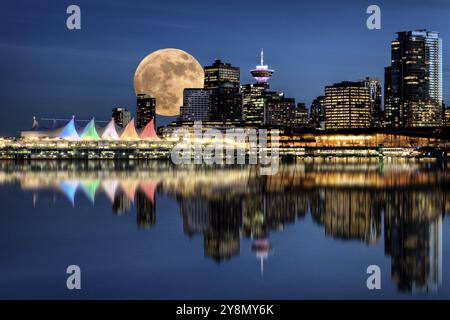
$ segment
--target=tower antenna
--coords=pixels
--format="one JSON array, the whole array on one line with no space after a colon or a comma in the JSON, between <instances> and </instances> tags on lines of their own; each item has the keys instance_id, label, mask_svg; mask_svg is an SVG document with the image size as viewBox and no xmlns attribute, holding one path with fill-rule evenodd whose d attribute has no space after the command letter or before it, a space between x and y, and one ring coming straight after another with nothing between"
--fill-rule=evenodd
<instances>
[{"instance_id":1,"label":"tower antenna","mask_svg":"<svg viewBox=\"0 0 450 320\"><path fill-rule=\"evenodd\" d=\"M259 65L263 66L264 64L264 52L262 48L261 51L261 64Z\"/></svg>"}]
</instances>

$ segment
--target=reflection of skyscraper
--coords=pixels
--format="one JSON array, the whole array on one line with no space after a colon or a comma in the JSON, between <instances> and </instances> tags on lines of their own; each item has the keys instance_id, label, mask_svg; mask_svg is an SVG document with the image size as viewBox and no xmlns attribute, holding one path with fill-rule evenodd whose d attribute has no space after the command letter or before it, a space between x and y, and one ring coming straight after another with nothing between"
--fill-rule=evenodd
<instances>
[{"instance_id":1,"label":"reflection of skyscraper","mask_svg":"<svg viewBox=\"0 0 450 320\"><path fill-rule=\"evenodd\" d=\"M113 204L112 206L113 212L119 215L129 212L131 209L132 205L131 201L127 196L122 190L121 190L116 193L116 194L114 198Z\"/></svg>"},{"instance_id":2,"label":"reflection of skyscraper","mask_svg":"<svg viewBox=\"0 0 450 320\"><path fill-rule=\"evenodd\" d=\"M387 198L385 220L385 252L392 258L392 277L401 291L412 292L423 292L436 291L441 284L442 280L442 198L436 194L424 191L417 191L413 193L396 192Z\"/></svg>"},{"instance_id":3,"label":"reflection of skyscraper","mask_svg":"<svg viewBox=\"0 0 450 320\"><path fill-rule=\"evenodd\" d=\"M203 234L208 230L209 226L208 203L205 199L199 198L181 198L180 208L183 219L183 230L187 235L191 236L197 233Z\"/></svg>"},{"instance_id":4,"label":"reflection of skyscraper","mask_svg":"<svg viewBox=\"0 0 450 320\"><path fill-rule=\"evenodd\" d=\"M242 222L242 213L241 200L236 197L232 198L222 198L211 200L209 202L209 220L210 224L208 232L204 236L204 242L205 256L212 257L215 261L219 262L224 259L228 259L240 252L240 237L239 232Z\"/></svg>"},{"instance_id":5,"label":"reflection of skyscraper","mask_svg":"<svg viewBox=\"0 0 450 320\"><path fill-rule=\"evenodd\" d=\"M324 226L326 234L343 240L359 240L368 243L373 243L377 242L381 235L381 224L380 205L378 200L370 191L354 190L327 189L323 190L319 190L313 193L312 215L313 219Z\"/></svg>"},{"instance_id":6,"label":"reflection of skyscraper","mask_svg":"<svg viewBox=\"0 0 450 320\"><path fill-rule=\"evenodd\" d=\"M143 228L148 228L156 223L156 217L155 204L147 196L144 192L138 190L136 194L136 203L137 221L138 227Z\"/></svg>"}]
</instances>

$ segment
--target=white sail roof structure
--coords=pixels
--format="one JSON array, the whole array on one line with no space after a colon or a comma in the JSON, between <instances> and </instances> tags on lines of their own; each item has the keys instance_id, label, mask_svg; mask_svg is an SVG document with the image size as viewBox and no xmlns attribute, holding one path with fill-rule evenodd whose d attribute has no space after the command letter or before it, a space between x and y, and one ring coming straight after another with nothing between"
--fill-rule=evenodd
<instances>
[{"instance_id":1,"label":"white sail roof structure","mask_svg":"<svg viewBox=\"0 0 450 320\"><path fill-rule=\"evenodd\" d=\"M116 130L114 119L111 119L111 120L104 129L102 134L101 137L102 140L119 140L120 138Z\"/></svg>"}]
</instances>

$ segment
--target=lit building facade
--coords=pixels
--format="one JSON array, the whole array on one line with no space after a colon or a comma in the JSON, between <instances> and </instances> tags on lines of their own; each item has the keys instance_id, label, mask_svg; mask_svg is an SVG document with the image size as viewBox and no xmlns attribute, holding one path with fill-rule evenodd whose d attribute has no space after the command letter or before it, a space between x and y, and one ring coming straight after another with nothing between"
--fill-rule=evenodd
<instances>
[{"instance_id":1,"label":"lit building facade","mask_svg":"<svg viewBox=\"0 0 450 320\"><path fill-rule=\"evenodd\" d=\"M262 125L264 122L264 109L267 98L265 94L269 87L268 83L257 83L253 84L246 84L241 86L242 99L243 117L245 124L250 125Z\"/></svg>"},{"instance_id":2,"label":"lit building facade","mask_svg":"<svg viewBox=\"0 0 450 320\"><path fill-rule=\"evenodd\" d=\"M273 94L266 96L264 110L264 124L270 126L291 126L293 118L295 107L295 99L289 98L285 98L283 93L273 93Z\"/></svg>"},{"instance_id":3,"label":"lit building facade","mask_svg":"<svg viewBox=\"0 0 450 320\"><path fill-rule=\"evenodd\" d=\"M442 125L442 42L438 32L423 30L397 32L397 39L391 42L391 66L385 69L385 98L386 124L390 127L433 127Z\"/></svg>"},{"instance_id":4,"label":"lit building facade","mask_svg":"<svg viewBox=\"0 0 450 320\"><path fill-rule=\"evenodd\" d=\"M178 118L179 121L209 121L209 114L211 99L212 89L192 88L190 89L184 89L183 96L183 105L180 109L180 114Z\"/></svg>"},{"instance_id":5,"label":"lit building facade","mask_svg":"<svg viewBox=\"0 0 450 320\"><path fill-rule=\"evenodd\" d=\"M308 126L309 116L308 110L305 104L303 103L297 103L296 107L293 108L291 113L291 117L289 125L292 127L306 127Z\"/></svg>"},{"instance_id":6,"label":"lit building facade","mask_svg":"<svg viewBox=\"0 0 450 320\"><path fill-rule=\"evenodd\" d=\"M326 86L325 91L324 107L325 113L325 129L330 130L356 128L369 128L371 125L371 103L370 90L364 81L354 82L344 81L346 82L337 83L331 86Z\"/></svg>"},{"instance_id":7,"label":"lit building facade","mask_svg":"<svg viewBox=\"0 0 450 320\"><path fill-rule=\"evenodd\" d=\"M443 109L444 111L443 110L444 118L444 126L450 127L450 107L448 107Z\"/></svg>"},{"instance_id":8,"label":"lit building facade","mask_svg":"<svg viewBox=\"0 0 450 320\"><path fill-rule=\"evenodd\" d=\"M142 94L138 94L137 97L137 121L136 126L138 129L143 128L152 120L153 120L155 116L156 106L156 99L150 96L151 95Z\"/></svg>"},{"instance_id":9,"label":"lit building facade","mask_svg":"<svg viewBox=\"0 0 450 320\"><path fill-rule=\"evenodd\" d=\"M112 111L112 118L114 119L114 123L120 127L124 128L125 127L128 125L131 120L131 113L128 109L124 108L114 108Z\"/></svg>"},{"instance_id":10,"label":"lit building facade","mask_svg":"<svg viewBox=\"0 0 450 320\"><path fill-rule=\"evenodd\" d=\"M232 66L230 63L225 63L218 59L216 59L212 65L204 67L204 89L213 89L218 88L222 86L227 83L231 83L231 85L239 88L240 82L240 68Z\"/></svg>"}]
</instances>

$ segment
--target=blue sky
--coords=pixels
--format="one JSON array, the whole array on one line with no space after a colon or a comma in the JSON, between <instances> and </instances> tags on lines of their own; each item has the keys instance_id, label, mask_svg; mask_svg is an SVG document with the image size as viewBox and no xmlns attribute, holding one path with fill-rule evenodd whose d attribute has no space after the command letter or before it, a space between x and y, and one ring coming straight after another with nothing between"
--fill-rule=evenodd
<instances>
[{"instance_id":1,"label":"blue sky","mask_svg":"<svg viewBox=\"0 0 450 320\"><path fill-rule=\"evenodd\" d=\"M324 86L341 80L355 80L368 76L383 78L383 70L390 60L390 42L398 31L424 28L441 32L444 54L444 99L450 104L450 68L446 61L450 51L446 50L450 40L450 1L446 0L371 0L260 1L210 0L187 1L173 0L76 0L72 1L50 0L17 0L0 3L0 116L2 120L0 135L11 135L31 126L31 116L67 118L74 114L81 120L94 116L98 119L108 119L113 106L127 106L134 112L135 104L132 79L136 68L142 58L160 48L173 47L183 49L197 58L202 65L210 64L216 57L241 67L242 83L253 81L248 71L258 63L260 48L264 47L266 62L276 71L271 81L271 87L310 105L313 98L323 93ZM71 4L80 5L82 13L82 30L70 32L66 27L66 7ZM380 5L382 13L382 29L371 31L366 28L366 8L372 4ZM170 120L158 118L159 125Z\"/></svg>"}]
</instances>

